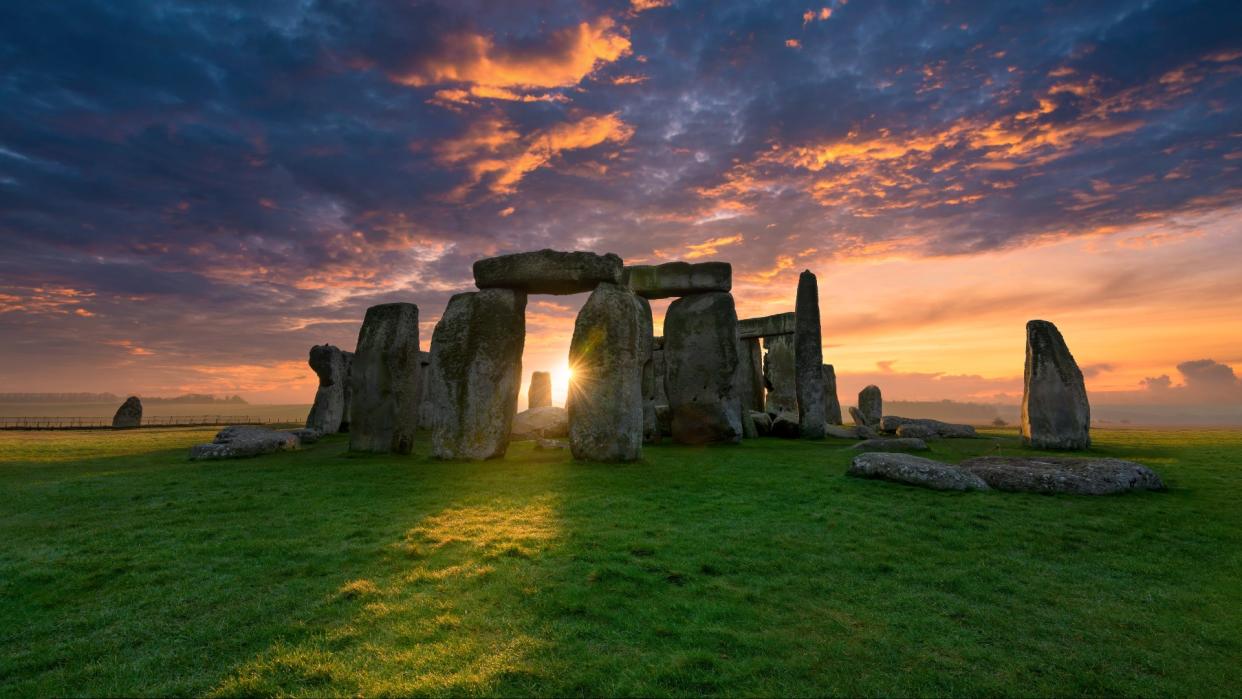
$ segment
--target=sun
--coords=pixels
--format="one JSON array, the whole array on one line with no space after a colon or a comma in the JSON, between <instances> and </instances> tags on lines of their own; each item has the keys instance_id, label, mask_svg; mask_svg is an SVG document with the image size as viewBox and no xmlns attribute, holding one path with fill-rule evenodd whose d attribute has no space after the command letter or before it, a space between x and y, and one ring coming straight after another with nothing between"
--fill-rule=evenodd
<instances>
[{"instance_id":1,"label":"sun","mask_svg":"<svg viewBox=\"0 0 1242 699\"><path fill-rule=\"evenodd\" d=\"M566 405L569 389L573 376L573 369L567 364L552 370L552 397L554 404L562 405Z\"/></svg>"}]
</instances>

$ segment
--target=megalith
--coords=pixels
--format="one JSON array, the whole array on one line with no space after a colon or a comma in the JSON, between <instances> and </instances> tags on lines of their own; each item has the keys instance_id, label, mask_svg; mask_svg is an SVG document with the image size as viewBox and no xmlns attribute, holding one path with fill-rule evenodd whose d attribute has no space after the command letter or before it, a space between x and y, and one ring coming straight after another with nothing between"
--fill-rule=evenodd
<instances>
[{"instance_id":1,"label":"megalith","mask_svg":"<svg viewBox=\"0 0 1242 699\"><path fill-rule=\"evenodd\" d=\"M705 262L701 263L671 262L659 265L645 265L625 266L623 272L625 285L641 297L648 299L659 299L685 296L693 294L718 291L729 292L732 285L731 264L724 262Z\"/></svg>"},{"instance_id":2,"label":"megalith","mask_svg":"<svg viewBox=\"0 0 1242 699\"><path fill-rule=\"evenodd\" d=\"M352 372L354 352L343 351L341 352L345 367L342 391L343 399L343 404L342 417L338 431L344 433L349 432L349 428L352 412ZM421 376L420 378L420 388L421 386Z\"/></svg>"},{"instance_id":3,"label":"megalith","mask_svg":"<svg viewBox=\"0 0 1242 699\"><path fill-rule=\"evenodd\" d=\"M411 452L417 427L417 403L419 392L419 340L418 307L411 303L390 303L368 307L360 332L350 372L351 398L350 429L350 451L407 454Z\"/></svg>"},{"instance_id":4,"label":"megalith","mask_svg":"<svg viewBox=\"0 0 1242 699\"><path fill-rule=\"evenodd\" d=\"M644 297L636 297L640 310L644 355L641 368L641 383L643 418L643 443L658 443L661 436L657 414L657 403L660 393L657 389L655 355L656 338L654 336L654 326L652 310L649 301Z\"/></svg>"},{"instance_id":5,"label":"megalith","mask_svg":"<svg viewBox=\"0 0 1242 699\"><path fill-rule=\"evenodd\" d=\"M528 409L533 409L551 406L552 404L551 392L551 376L549 372L543 371L536 371L531 374L530 383L528 389Z\"/></svg>"},{"instance_id":6,"label":"megalith","mask_svg":"<svg viewBox=\"0 0 1242 699\"><path fill-rule=\"evenodd\" d=\"M112 429L121 429L136 428L141 426L143 411L143 407L139 398L135 396L129 396L117 410L112 421Z\"/></svg>"},{"instance_id":7,"label":"megalith","mask_svg":"<svg viewBox=\"0 0 1242 699\"><path fill-rule=\"evenodd\" d=\"M810 270L804 270L799 277L795 308L795 330L794 339L796 379L795 385L801 437L809 439L822 439L825 435L823 363L817 279Z\"/></svg>"},{"instance_id":8,"label":"megalith","mask_svg":"<svg viewBox=\"0 0 1242 699\"><path fill-rule=\"evenodd\" d=\"M739 338L738 343L738 352L739 358L736 391L744 412L764 410L765 395L763 371L763 356L759 338Z\"/></svg>"},{"instance_id":9,"label":"megalith","mask_svg":"<svg viewBox=\"0 0 1242 699\"><path fill-rule=\"evenodd\" d=\"M843 425L841 406L838 398L835 371L834 366L830 364L823 364L825 419L826 424L833 425Z\"/></svg>"},{"instance_id":10,"label":"megalith","mask_svg":"<svg viewBox=\"0 0 1242 699\"><path fill-rule=\"evenodd\" d=\"M1082 373L1059 331L1053 323L1041 320L1032 320L1027 323L1027 333L1024 390L1021 413L1021 431L1024 444L1038 449L1084 449L1090 446L1090 410Z\"/></svg>"},{"instance_id":11,"label":"megalith","mask_svg":"<svg viewBox=\"0 0 1242 699\"><path fill-rule=\"evenodd\" d=\"M477 288L502 288L522 291L528 294L565 295L592 291L599 283L622 284L623 264L620 257L611 253L602 255L588 252L565 252L546 249L538 251L504 255L476 261L472 267Z\"/></svg>"},{"instance_id":12,"label":"megalith","mask_svg":"<svg viewBox=\"0 0 1242 699\"><path fill-rule=\"evenodd\" d=\"M521 359L524 346L526 293L511 289L486 289L481 291L456 294L450 300L433 333L427 397L432 420L432 453L436 458L479 460L502 457L507 450L521 382Z\"/></svg>"},{"instance_id":13,"label":"megalith","mask_svg":"<svg viewBox=\"0 0 1242 699\"><path fill-rule=\"evenodd\" d=\"M650 355L651 339L650 321L644 322L644 306L633 292L617 284L601 283L595 289L577 316L569 355L572 377L567 404L569 421L569 438L572 454L578 460L612 462L634 461L641 458L644 428L643 367Z\"/></svg>"},{"instance_id":14,"label":"megalith","mask_svg":"<svg viewBox=\"0 0 1242 699\"><path fill-rule=\"evenodd\" d=\"M794 343L793 335L780 335L763 338L765 351L763 366L763 374L766 391L765 410L770 414L797 413L796 382Z\"/></svg>"},{"instance_id":15,"label":"megalith","mask_svg":"<svg viewBox=\"0 0 1242 699\"><path fill-rule=\"evenodd\" d=\"M664 358L666 366L666 387L672 415L671 431L674 440L682 443L739 442L742 437L740 400L735 391L735 377L738 359L737 318L732 295L723 291L681 297L669 305L664 324Z\"/></svg>"},{"instance_id":16,"label":"megalith","mask_svg":"<svg viewBox=\"0 0 1242 699\"><path fill-rule=\"evenodd\" d=\"M858 393L858 412L861 416L864 425L878 428L883 417L882 396L880 389L874 385L868 385Z\"/></svg>"},{"instance_id":17,"label":"megalith","mask_svg":"<svg viewBox=\"0 0 1242 699\"><path fill-rule=\"evenodd\" d=\"M308 364L318 377L319 383L305 426L326 435L338 432L345 417L345 395L348 382L348 370L345 354L336 346L326 344L313 346L309 351Z\"/></svg>"}]
</instances>

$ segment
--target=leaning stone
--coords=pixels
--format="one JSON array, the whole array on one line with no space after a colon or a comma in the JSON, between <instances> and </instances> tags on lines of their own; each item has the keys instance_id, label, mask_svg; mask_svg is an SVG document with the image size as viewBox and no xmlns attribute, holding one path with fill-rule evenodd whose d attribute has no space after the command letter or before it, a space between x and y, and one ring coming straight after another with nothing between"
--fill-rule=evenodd
<instances>
[{"instance_id":1,"label":"leaning stone","mask_svg":"<svg viewBox=\"0 0 1242 699\"><path fill-rule=\"evenodd\" d=\"M625 266L624 271L624 284L636 294L647 299L659 299L685 296L698 293L731 291L731 264L724 262L690 263L686 262L671 262L659 265L647 265Z\"/></svg>"},{"instance_id":2,"label":"leaning stone","mask_svg":"<svg viewBox=\"0 0 1242 699\"><path fill-rule=\"evenodd\" d=\"M879 428L883 416L881 391L877 386L868 385L858 395L858 411L861 415L864 424L870 427ZM851 410L851 416L855 411Z\"/></svg>"},{"instance_id":3,"label":"leaning stone","mask_svg":"<svg viewBox=\"0 0 1242 699\"><path fill-rule=\"evenodd\" d=\"M856 440L860 438L858 427L829 424L825 427L826 436L842 439Z\"/></svg>"},{"instance_id":4,"label":"leaning stone","mask_svg":"<svg viewBox=\"0 0 1242 699\"><path fill-rule=\"evenodd\" d=\"M763 373L766 390L765 410L770 413L797 412L795 355L793 334L764 338L765 351L763 365Z\"/></svg>"},{"instance_id":5,"label":"leaning stone","mask_svg":"<svg viewBox=\"0 0 1242 699\"><path fill-rule=\"evenodd\" d=\"M293 433L282 431L275 431L265 427L240 425L226 427L218 432L212 443L191 447L190 458L194 460L203 460L247 457L299 449L301 444L299 438Z\"/></svg>"},{"instance_id":6,"label":"leaning stone","mask_svg":"<svg viewBox=\"0 0 1242 699\"><path fill-rule=\"evenodd\" d=\"M795 313L791 312L739 320L739 337L744 339L749 338L764 338L794 334L796 323Z\"/></svg>"},{"instance_id":7,"label":"leaning stone","mask_svg":"<svg viewBox=\"0 0 1242 699\"><path fill-rule=\"evenodd\" d=\"M692 444L719 442L736 443L742 439L741 402L735 391L735 375L738 360L737 323L733 297L722 291L677 298L668 308L664 322L666 386L672 412L672 437L678 442Z\"/></svg>"},{"instance_id":8,"label":"leaning stone","mask_svg":"<svg viewBox=\"0 0 1242 699\"><path fill-rule=\"evenodd\" d=\"M977 490L984 491L989 489L987 483L978 477L947 464L913 455L881 452L857 455L846 472L848 476L871 479L879 479L938 490L959 491Z\"/></svg>"},{"instance_id":9,"label":"leaning stone","mask_svg":"<svg viewBox=\"0 0 1242 699\"><path fill-rule=\"evenodd\" d=\"M1063 493L1094 495L1107 495L1139 490L1165 490L1165 485L1157 474L1145 466L1134 462L1113 458L994 456L984 456L965 460L959 464L959 468L976 475L997 490L1048 494Z\"/></svg>"},{"instance_id":10,"label":"leaning stone","mask_svg":"<svg viewBox=\"0 0 1242 699\"><path fill-rule=\"evenodd\" d=\"M1087 449L1090 445L1090 409L1082 374L1059 331L1052 322L1033 320L1027 323L1026 360L1024 382L1024 394L1021 410L1021 432L1024 444L1039 449Z\"/></svg>"},{"instance_id":11,"label":"leaning stone","mask_svg":"<svg viewBox=\"0 0 1242 699\"><path fill-rule=\"evenodd\" d=\"M854 450L878 452L891 451L928 451L929 447L924 440L915 438L874 438L865 440L853 446Z\"/></svg>"},{"instance_id":12,"label":"leaning stone","mask_svg":"<svg viewBox=\"0 0 1242 699\"><path fill-rule=\"evenodd\" d=\"M112 429L121 429L136 428L141 426L143 411L143 407L139 398L135 396L130 396L123 403L116 412L112 421Z\"/></svg>"},{"instance_id":13,"label":"leaning stone","mask_svg":"<svg viewBox=\"0 0 1242 699\"><path fill-rule=\"evenodd\" d=\"M420 377L418 307L410 303L388 303L368 308L360 332L350 375L351 392L350 451L410 454L417 429L419 384Z\"/></svg>"},{"instance_id":14,"label":"leaning stone","mask_svg":"<svg viewBox=\"0 0 1242 699\"><path fill-rule=\"evenodd\" d=\"M795 344L796 396L799 412L801 436L807 439L822 439L824 435L825 409L822 345L817 282L816 276L807 269L800 274L795 307Z\"/></svg>"},{"instance_id":15,"label":"leaning stone","mask_svg":"<svg viewBox=\"0 0 1242 699\"><path fill-rule=\"evenodd\" d=\"M793 439L799 437L800 433L800 428L797 414L791 411L783 411L775 415L772 419L771 435L778 438Z\"/></svg>"},{"instance_id":16,"label":"leaning stone","mask_svg":"<svg viewBox=\"0 0 1242 699\"><path fill-rule=\"evenodd\" d=\"M610 253L602 255L588 252L565 252L546 249L538 251L506 255L475 261L473 269L476 286L481 289L498 288L512 289L531 294L565 295L592 291L600 283L621 284L623 275L622 258Z\"/></svg>"},{"instance_id":17,"label":"leaning stone","mask_svg":"<svg viewBox=\"0 0 1242 699\"><path fill-rule=\"evenodd\" d=\"M532 373L528 390L528 409L536 409L551 406L552 402L551 397L551 376L549 372L540 371L536 371Z\"/></svg>"},{"instance_id":18,"label":"leaning stone","mask_svg":"<svg viewBox=\"0 0 1242 699\"><path fill-rule=\"evenodd\" d=\"M569 430L567 409L555 406L547 406L540 408L533 408L515 414L512 424L511 440L528 440L542 437L557 438L568 437Z\"/></svg>"},{"instance_id":19,"label":"leaning stone","mask_svg":"<svg viewBox=\"0 0 1242 699\"><path fill-rule=\"evenodd\" d=\"M458 294L451 298L433 333L427 395L432 413L432 453L436 458L479 460L502 457L507 449L521 381L521 359L524 346L526 293L505 289L489 289Z\"/></svg>"},{"instance_id":20,"label":"leaning stone","mask_svg":"<svg viewBox=\"0 0 1242 699\"><path fill-rule=\"evenodd\" d=\"M855 426L866 426L866 419L858 408L853 406L849 406L848 411Z\"/></svg>"},{"instance_id":21,"label":"leaning stone","mask_svg":"<svg viewBox=\"0 0 1242 699\"><path fill-rule=\"evenodd\" d=\"M577 315L568 358L574 373L568 401L570 443L574 458L587 461L626 462L641 459L644 432L642 370L650 354L651 342L650 322L644 319L644 305L635 294L622 286L610 283L600 283Z\"/></svg>"},{"instance_id":22,"label":"leaning stone","mask_svg":"<svg viewBox=\"0 0 1242 699\"><path fill-rule=\"evenodd\" d=\"M318 377L319 384L312 407L306 421L306 427L327 434L338 432L345 417L345 396L348 383L348 370L345 353L334 345L314 345L309 351L308 364Z\"/></svg>"},{"instance_id":23,"label":"leaning stone","mask_svg":"<svg viewBox=\"0 0 1242 699\"><path fill-rule=\"evenodd\" d=\"M823 371L825 410L825 422L829 425L843 425L841 405L838 399L835 371L832 364L824 364Z\"/></svg>"},{"instance_id":24,"label":"leaning stone","mask_svg":"<svg viewBox=\"0 0 1242 699\"><path fill-rule=\"evenodd\" d=\"M772 428L772 418L768 413L761 411L757 411L751 410L749 414L751 420L755 425L758 436L767 436L771 434Z\"/></svg>"}]
</instances>

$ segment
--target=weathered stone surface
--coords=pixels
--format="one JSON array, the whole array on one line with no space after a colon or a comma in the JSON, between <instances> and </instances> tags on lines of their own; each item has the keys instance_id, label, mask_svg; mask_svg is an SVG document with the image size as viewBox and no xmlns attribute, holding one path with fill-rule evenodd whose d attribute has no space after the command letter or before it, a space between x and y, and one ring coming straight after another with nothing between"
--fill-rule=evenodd
<instances>
[{"instance_id":1,"label":"weathered stone surface","mask_svg":"<svg viewBox=\"0 0 1242 699\"><path fill-rule=\"evenodd\" d=\"M733 298L729 293L713 292L683 297L673 302L668 309L664 323L665 337L666 388L672 413L672 435L674 440L684 443L737 442L742 438L741 407L734 385L738 359L737 322Z\"/></svg>"},{"instance_id":2,"label":"weathered stone surface","mask_svg":"<svg viewBox=\"0 0 1242 699\"><path fill-rule=\"evenodd\" d=\"M344 433L349 431L350 422L352 413L352 371L354 356L354 352L342 351L342 356L345 365L345 369L342 393L343 395L343 408L341 421L338 431ZM422 376L420 373L420 393L422 385Z\"/></svg>"},{"instance_id":3,"label":"weathered stone surface","mask_svg":"<svg viewBox=\"0 0 1242 699\"><path fill-rule=\"evenodd\" d=\"M551 406L552 402L551 375L549 372L541 371L536 371L532 373L528 390L528 409L533 409Z\"/></svg>"},{"instance_id":4,"label":"weathered stone surface","mask_svg":"<svg viewBox=\"0 0 1242 699\"><path fill-rule=\"evenodd\" d=\"M535 450L568 450L572 448L568 441L557 439L537 439L535 446Z\"/></svg>"},{"instance_id":5,"label":"weathered stone surface","mask_svg":"<svg viewBox=\"0 0 1242 699\"><path fill-rule=\"evenodd\" d=\"M668 401L665 383L666 383L666 368L665 357L663 347L663 337L655 337L653 343L652 361L655 402L658 405L668 405Z\"/></svg>"},{"instance_id":6,"label":"weathered stone surface","mask_svg":"<svg viewBox=\"0 0 1242 699\"><path fill-rule=\"evenodd\" d=\"M887 453L867 453L854 457L846 475L860 478L879 479L933 489L953 491L988 490L988 485L978 477L947 464L909 454Z\"/></svg>"},{"instance_id":7,"label":"weathered stone surface","mask_svg":"<svg viewBox=\"0 0 1242 699\"><path fill-rule=\"evenodd\" d=\"M759 338L738 339L738 352L739 358L736 390L744 411L763 411L765 407L765 393L762 362L763 354Z\"/></svg>"},{"instance_id":8,"label":"weathered stone surface","mask_svg":"<svg viewBox=\"0 0 1242 699\"><path fill-rule=\"evenodd\" d=\"M796 397L799 411L801 436L808 439L823 439L826 422L822 346L817 280L814 274L807 269L800 274L795 307L795 343Z\"/></svg>"},{"instance_id":9,"label":"weathered stone surface","mask_svg":"<svg viewBox=\"0 0 1242 699\"><path fill-rule=\"evenodd\" d=\"M143 407L139 398L135 396L129 396L117 410L113 417L112 424L112 429L123 429L140 427L143 413Z\"/></svg>"},{"instance_id":10,"label":"weathered stone surface","mask_svg":"<svg viewBox=\"0 0 1242 699\"><path fill-rule=\"evenodd\" d=\"M772 419L771 435L775 437L790 439L794 439L800 437L800 428L797 414L791 411L783 411L776 414Z\"/></svg>"},{"instance_id":11,"label":"weathered stone surface","mask_svg":"<svg viewBox=\"0 0 1242 699\"><path fill-rule=\"evenodd\" d=\"M409 303L389 303L371 307L367 310L360 332L350 374L351 396L350 451L410 453L417 428L419 384L420 377L418 307Z\"/></svg>"},{"instance_id":12,"label":"weathered stone surface","mask_svg":"<svg viewBox=\"0 0 1242 699\"><path fill-rule=\"evenodd\" d=\"M772 417L765 412L761 411L750 411L749 415L756 428L757 436L767 436L771 434L772 428Z\"/></svg>"},{"instance_id":13,"label":"weathered stone surface","mask_svg":"<svg viewBox=\"0 0 1242 699\"><path fill-rule=\"evenodd\" d=\"M238 458L299 449L301 445L299 438L293 432L275 431L265 427L240 425L226 427L218 432L212 443L191 447L190 458L196 460Z\"/></svg>"},{"instance_id":14,"label":"weathered stone surface","mask_svg":"<svg viewBox=\"0 0 1242 699\"><path fill-rule=\"evenodd\" d=\"M866 426L866 421L860 410L854 406L849 406L848 411L855 426Z\"/></svg>"},{"instance_id":15,"label":"weathered stone surface","mask_svg":"<svg viewBox=\"0 0 1242 699\"><path fill-rule=\"evenodd\" d=\"M656 444L661 440L661 434L656 409L657 402L660 398L660 392L657 387L655 360L655 343L653 318L650 304L645 298L637 297L640 309L640 320L642 324L642 332L645 339L645 357L642 361L641 372L641 382L643 421L643 441L647 444ZM663 379L658 382L662 388Z\"/></svg>"},{"instance_id":16,"label":"weathered stone surface","mask_svg":"<svg viewBox=\"0 0 1242 699\"><path fill-rule=\"evenodd\" d=\"M569 435L568 411L564 408L553 406L545 406L538 408L533 408L517 413L513 418L511 434L511 440L525 440L543 437L556 438L563 438Z\"/></svg>"},{"instance_id":17,"label":"weathered stone surface","mask_svg":"<svg viewBox=\"0 0 1242 699\"><path fill-rule=\"evenodd\" d=\"M796 321L795 313L790 312L785 313L739 320L739 338L765 338L786 335L793 335L795 331Z\"/></svg>"},{"instance_id":18,"label":"weathered stone surface","mask_svg":"<svg viewBox=\"0 0 1242 699\"><path fill-rule=\"evenodd\" d=\"M940 438L940 434L934 429L928 426L916 423L908 423L898 427L895 433L898 438L914 438L926 440L934 440Z\"/></svg>"},{"instance_id":19,"label":"weathered stone surface","mask_svg":"<svg viewBox=\"0 0 1242 699\"><path fill-rule=\"evenodd\" d=\"M797 412L795 356L793 334L763 338L765 352L763 364L763 373L766 391L765 408L767 413Z\"/></svg>"},{"instance_id":20,"label":"weathered stone surface","mask_svg":"<svg viewBox=\"0 0 1242 699\"><path fill-rule=\"evenodd\" d=\"M1160 477L1150 469L1138 463L1112 458L1050 457L1013 457L985 456L964 460L958 467L979 477L995 490L1040 493L1066 493L1090 495L1107 495L1139 490L1164 490L1165 486Z\"/></svg>"},{"instance_id":21,"label":"weathered stone surface","mask_svg":"<svg viewBox=\"0 0 1242 699\"><path fill-rule=\"evenodd\" d=\"M454 295L433 332L428 392L432 416L432 453L436 458L478 460L502 457L507 449L521 381L521 359L524 346L526 293L504 289L487 289Z\"/></svg>"},{"instance_id":22,"label":"weathered stone surface","mask_svg":"<svg viewBox=\"0 0 1242 699\"><path fill-rule=\"evenodd\" d=\"M932 431L936 436L948 438L974 438L978 436L974 427L970 425L950 423L932 419L907 418L896 416L882 416L879 425L879 430L888 433L896 433L904 426L916 426Z\"/></svg>"},{"instance_id":23,"label":"weathered stone surface","mask_svg":"<svg viewBox=\"0 0 1242 699\"><path fill-rule=\"evenodd\" d=\"M317 375L319 382L312 407L306 421L306 427L327 434L337 433L346 417L345 406L346 388L348 384L348 366L345 353L335 346L326 344L313 346L309 351L308 364Z\"/></svg>"},{"instance_id":24,"label":"weathered stone surface","mask_svg":"<svg viewBox=\"0 0 1242 699\"><path fill-rule=\"evenodd\" d=\"M420 429L431 430L434 424L434 407L431 402L429 396L431 380L431 371L432 355L430 351L420 352L420 372L419 407L418 424Z\"/></svg>"},{"instance_id":25,"label":"weathered stone surface","mask_svg":"<svg viewBox=\"0 0 1242 699\"><path fill-rule=\"evenodd\" d=\"M871 438L858 443L853 448L860 451L925 451L930 449L924 440L915 438Z\"/></svg>"},{"instance_id":26,"label":"weathered stone surface","mask_svg":"<svg viewBox=\"0 0 1242 699\"><path fill-rule=\"evenodd\" d=\"M307 445L314 444L322 438L323 433L316 429L310 428L299 428L288 431L298 438L300 445Z\"/></svg>"},{"instance_id":27,"label":"weathered stone surface","mask_svg":"<svg viewBox=\"0 0 1242 699\"><path fill-rule=\"evenodd\" d=\"M575 459L593 461L616 462L634 461L641 458L644 432L642 370L650 354L651 340L650 321L645 319L643 302L632 292L617 284L601 283L595 289L577 316L569 354L573 375L568 402L570 444Z\"/></svg>"},{"instance_id":28,"label":"weathered stone surface","mask_svg":"<svg viewBox=\"0 0 1242 699\"><path fill-rule=\"evenodd\" d=\"M754 439L759 437L758 428L752 416L752 412L747 410L742 410L741 418L741 422L743 430L743 439Z\"/></svg>"},{"instance_id":29,"label":"weathered stone surface","mask_svg":"<svg viewBox=\"0 0 1242 699\"><path fill-rule=\"evenodd\" d=\"M843 420L841 406L838 398L835 371L834 366L826 363L823 367L823 372L825 407L825 422L829 425L843 425Z\"/></svg>"},{"instance_id":30,"label":"weathered stone surface","mask_svg":"<svg viewBox=\"0 0 1242 699\"><path fill-rule=\"evenodd\" d=\"M845 439L856 440L862 438L857 427L830 424L825 427L826 436L841 439Z\"/></svg>"},{"instance_id":31,"label":"weathered stone surface","mask_svg":"<svg viewBox=\"0 0 1242 699\"><path fill-rule=\"evenodd\" d=\"M544 294L565 295L592 291L600 283L621 284L623 276L622 258L610 253L602 255L588 252L565 252L546 249L540 251L511 254L475 261L473 269L476 286L481 289L498 288L512 289L531 294Z\"/></svg>"},{"instance_id":32,"label":"weathered stone surface","mask_svg":"<svg viewBox=\"0 0 1242 699\"><path fill-rule=\"evenodd\" d=\"M731 291L731 265L726 262L707 262L701 263L672 262L659 265L640 265L624 267L624 285L638 295L647 299L659 299L685 296L698 293Z\"/></svg>"},{"instance_id":33,"label":"weathered stone surface","mask_svg":"<svg viewBox=\"0 0 1242 699\"><path fill-rule=\"evenodd\" d=\"M670 406L666 404L657 404L655 408L657 423L661 437L672 436L672 411Z\"/></svg>"},{"instance_id":34,"label":"weathered stone surface","mask_svg":"<svg viewBox=\"0 0 1242 699\"><path fill-rule=\"evenodd\" d=\"M883 416L881 391L876 385L868 385L858 394L858 409L864 424L870 427L879 428ZM851 410L851 416L855 412Z\"/></svg>"},{"instance_id":35,"label":"weathered stone surface","mask_svg":"<svg viewBox=\"0 0 1242 699\"><path fill-rule=\"evenodd\" d=\"M1024 395L1021 408L1021 431L1024 444L1041 449L1084 449L1090 446L1090 409L1082 374L1059 331L1050 321L1033 320L1027 323L1027 332Z\"/></svg>"}]
</instances>

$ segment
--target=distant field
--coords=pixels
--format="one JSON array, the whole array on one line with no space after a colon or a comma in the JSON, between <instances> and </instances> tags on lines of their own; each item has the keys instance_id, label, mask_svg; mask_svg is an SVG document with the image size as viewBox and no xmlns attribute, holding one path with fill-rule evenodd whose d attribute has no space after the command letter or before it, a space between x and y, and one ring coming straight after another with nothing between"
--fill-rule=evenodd
<instances>
[{"instance_id":1,"label":"distant field","mask_svg":"<svg viewBox=\"0 0 1242 699\"><path fill-rule=\"evenodd\" d=\"M1136 459L1160 471L1171 491L1099 498L991 493L942 493L844 477L850 443L755 440L730 448L647 448L644 463L622 466L574 464L564 452L539 452L520 442L503 462L445 463L428 459L425 434L413 457L351 456L341 435L294 453L231 462L189 463L186 448L213 436L211 429L155 429L131 432L0 433L0 696L123 695L778 695L1236 696L1242 645L1242 430L1096 430L1096 453ZM935 443L933 457L954 461L984 453L1022 453L1010 430L985 439Z\"/></svg>"},{"instance_id":2,"label":"distant field","mask_svg":"<svg viewBox=\"0 0 1242 699\"><path fill-rule=\"evenodd\" d=\"M268 419L304 421L310 408L310 404L300 405L240 404L222 403L190 404L168 403L149 403L144 406L144 416L225 415L247 416ZM36 416L41 417L112 417L120 404L82 403L50 403L32 402L28 403L0 403L0 417Z\"/></svg>"}]
</instances>

